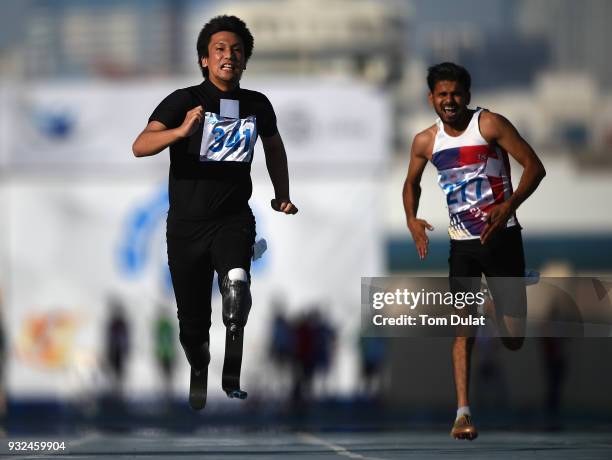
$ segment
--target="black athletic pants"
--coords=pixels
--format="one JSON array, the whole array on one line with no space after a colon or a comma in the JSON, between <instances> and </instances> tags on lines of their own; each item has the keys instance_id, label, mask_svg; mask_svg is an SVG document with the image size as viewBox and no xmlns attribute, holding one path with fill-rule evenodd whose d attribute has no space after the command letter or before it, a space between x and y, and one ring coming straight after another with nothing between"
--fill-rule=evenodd
<instances>
[{"instance_id":1,"label":"black athletic pants","mask_svg":"<svg viewBox=\"0 0 612 460\"><path fill-rule=\"evenodd\" d=\"M211 324L211 297L214 272L217 271L219 288L228 271L234 268L242 268L249 274L255 234L255 221L252 211L248 208L241 212L218 218L204 221L193 221L177 220L169 217L167 223L167 246L169 266L177 304L181 344L189 349L196 349L209 340L209 331Z\"/></svg>"}]
</instances>

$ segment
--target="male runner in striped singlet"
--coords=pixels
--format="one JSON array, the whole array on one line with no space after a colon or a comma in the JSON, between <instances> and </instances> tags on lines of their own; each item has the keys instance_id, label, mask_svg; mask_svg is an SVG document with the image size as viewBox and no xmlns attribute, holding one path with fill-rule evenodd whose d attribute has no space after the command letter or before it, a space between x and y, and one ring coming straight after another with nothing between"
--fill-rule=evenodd
<instances>
[{"instance_id":1,"label":"male runner in striped singlet","mask_svg":"<svg viewBox=\"0 0 612 460\"><path fill-rule=\"evenodd\" d=\"M429 100L439 118L433 125L416 135L413 141L408 171L403 190L403 199L408 227L414 240L420 260L426 258L429 241L425 231L434 229L426 220L416 218L421 190L420 183L423 171L429 160L437 167L439 184L445 194L450 217L449 235L450 239L449 275L451 292L479 289L482 273L486 276L495 304L497 312L492 319L497 326L505 346L515 350L522 346L525 326L526 296L523 278L525 266L520 225L517 221L515 211L535 190L545 175L545 169L530 145L522 138L512 124L501 115L481 109L469 109L471 77L465 68L452 63L442 63L430 68L428 74ZM458 412L450 435L457 439L476 439L477 431L472 423L468 399L470 362L475 330L457 329L452 352ZM508 153L524 168L517 188L513 191L510 176Z\"/></svg>"}]
</instances>

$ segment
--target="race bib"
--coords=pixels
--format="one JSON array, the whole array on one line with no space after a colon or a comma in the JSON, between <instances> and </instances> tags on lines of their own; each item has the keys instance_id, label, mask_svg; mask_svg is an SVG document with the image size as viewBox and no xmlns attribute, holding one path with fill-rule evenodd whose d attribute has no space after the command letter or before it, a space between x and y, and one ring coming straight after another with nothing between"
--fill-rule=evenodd
<instances>
[{"instance_id":1,"label":"race bib","mask_svg":"<svg viewBox=\"0 0 612 460\"><path fill-rule=\"evenodd\" d=\"M224 161L247 162L251 161L257 136L256 125L256 116L250 116L243 119L237 118L223 117L214 113L206 112L203 129L203 134L200 153L200 161Z\"/></svg>"}]
</instances>

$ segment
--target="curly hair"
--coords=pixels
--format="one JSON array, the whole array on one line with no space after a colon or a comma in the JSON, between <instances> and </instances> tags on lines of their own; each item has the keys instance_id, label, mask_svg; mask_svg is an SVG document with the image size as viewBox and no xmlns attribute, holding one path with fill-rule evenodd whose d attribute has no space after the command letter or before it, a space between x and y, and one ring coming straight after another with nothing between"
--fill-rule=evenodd
<instances>
[{"instance_id":1,"label":"curly hair","mask_svg":"<svg viewBox=\"0 0 612 460\"><path fill-rule=\"evenodd\" d=\"M203 57L208 57L208 46L212 35L218 32L225 31L233 32L239 36L243 42L245 53L245 63L251 57L254 45L254 38L244 22L239 18L235 16L221 15L213 18L201 29L197 41L198 64L204 77L208 79L208 68L202 66L201 61Z\"/></svg>"},{"instance_id":2,"label":"curly hair","mask_svg":"<svg viewBox=\"0 0 612 460\"><path fill-rule=\"evenodd\" d=\"M449 62L445 62L429 67L427 78L428 88L433 92L436 83L440 81L456 81L462 86L465 91L469 92L471 87L471 77L468 71L462 66Z\"/></svg>"}]
</instances>

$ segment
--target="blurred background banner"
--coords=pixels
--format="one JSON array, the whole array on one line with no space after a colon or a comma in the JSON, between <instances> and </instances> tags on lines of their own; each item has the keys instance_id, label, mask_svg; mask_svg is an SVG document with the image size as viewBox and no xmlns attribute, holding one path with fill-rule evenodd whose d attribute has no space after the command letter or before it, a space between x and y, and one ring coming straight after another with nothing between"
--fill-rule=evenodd
<instances>
[{"instance_id":1,"label":"blurred background banner","mask_svg":"<svg viewBox=\"0 0 612 460\"><path fill-rule=\"evenodd\" d=\"M0 89L1 129L4 134L2 164L6 170L65 173L78 171L114 174L127 168L165 168L169 162L165 155L147 159L146 165L135 162L130 153L134 135L142 130L153 110L162 99L177 89L199 83L194 80L158 79L153 82L90 82L82 79L76 83L59 81L30 84L7 83ZM308 80L284 79L253 81L254 86L273 100L280 127L291 151L296 170L302 167L354 169L360 167L384 169L389 155L388 129L390 120L388 96L372 85L355 81L334 82L317 77ZM120 117L121 123L112 122Z\"/></svg>"},{"instance_id":2,"label":"blurred background banner","mask_svg":"<svg viewBox=\"0 0 612 460\"><path fill-rule=\"evenodd\" d=\"M269 208L273 193L259 142L252 168L254 192L250 203L256 216L258 236L268 240L268 252L253 265L253 308L247 328L243 380L251 400L275 408L333 400L368 401L408 411L446 411L454 405L448 339L389 339L360 336L360 281L362 277L407 276L446 276L448 268L448 214L431 165L423 176L419 215L433 225L428 259L420 261L406 227L401 195L413 136L433 123L436 116L427 102L426 68L448 59L466 66L472 75L472 104L506 115L540 156L548 173L537 192L518 209L528 266L549 277L593 277L607 280L612 272L612 93L608 84L612 76L608 47L612 5L609 0L434 0L252 0L248 1L152 0L5 0L0 15L0 306L0 373L10 406L25 401L90 401L106 395L131 403L156 396L184 402L190 375L177 338L176 308L167 270L165 231L169 153L142 159L133 158L130 146L159 102L175 89L201 83L195 47L199 29L215 14L235 14L244 19L255 37L255 50L240 85L265 93L273 104L288 154L292 197L301 211L294 217L280 216ZM532 412L587 411L610 414L612 402L604 390L612 385L612 372L608 363L612 340L531 339L520 353L508 354L491 341L481 344L474 364L475 388L492 388L477 405L494 408L499 400ZM224 333L216 287L213 300L212 361L209 379L211 401L225 401L220 385ZM512 163L513 184L518 185L521 167Z\"/></svg>"},{"instance_id":3,"label":"blurred background banner","mask_svg":"<svg viewBox=\"0 0 612 460\"><path fill-rule=\"evenodd\" d=\"M165 221L168 205L166 181L157 178L169 165L165 154L139 161L130 154L131 143L158 102L186 82L159 80L153 85L111 83L41 84L27 90L28 98L18 97L24 87L9 87L1 104L11 116L3 117L9 153L3 168L13 173L7 185L6 232L11 237L2 258L8 262L7 319L16 348L6 388L14 397L35 396L71 398L104 383L106 361L101 352L107 339L104 328L114 304L120 304L133 335L125 376L126 389L133 395L150 396L158 389L151 331L157 307L174 303L165 254ZM342 324L341 333L349 337L358 325L359 315L351 315L352 308L359 303L359 276L382 271L381 218L382 173L389 155L387 138L388 110L387 98L366 84L348 82L342 85L315 78L293 90L291 81L266 82L256 86L274 101L287 148L292 153L292 194L302 209L299 220L275 216L268 203L273 194L260 147L253 170L255 194L252 201L259 235L268 241L268 251L254 267L253 293L255 302L246 339L250 357L244 361L245 380L257 377L266 358L266 339L271 299L281 296L292 305L309 305L326 310L331 319ZM354 387L355 357L351 345L337 349L345 368L337 367L334 391L347 392ZM212 332L213 363L210 382L220 379L225 329L218 320ZM358 219L362 209L368 209L368 219ZM187 376L181 380L181 389L186 390Z\"/></svg>"},{"instance_id":4,"label":"blurred background banner","mask_svg":"<svg viewBox=\"0 0 612 460\"><path fill-rule=\"evenodd\" d=\"M5 85L2 92L2 129L6 136L4 140L5 146L4 166L10 169L62 173L83 170L111 173L134 164L133 159L129 154L134 131L142 130L149 116L143 113L143 107L151 107L151 112L160 100L160 95L167 94L179 87L188 85L187 81L159 81L147 84L108 82L90 82L86 80L67 82L57 80L52 82L37 82L32 84L12 83ZM163 158L154 158L157 165L166 164ZM120 118L121 123L112 122Z\"/></svg>"}]
</instances>

